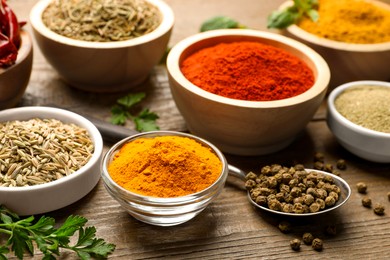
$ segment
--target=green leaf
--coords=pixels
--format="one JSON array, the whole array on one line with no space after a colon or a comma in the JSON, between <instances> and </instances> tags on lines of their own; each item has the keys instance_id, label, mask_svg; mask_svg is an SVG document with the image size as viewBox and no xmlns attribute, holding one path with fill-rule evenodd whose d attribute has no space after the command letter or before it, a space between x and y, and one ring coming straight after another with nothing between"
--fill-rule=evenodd
<instances>
[{"instance_id":1,"label":"green leaf","mask_svg":"<svg viewBox=\"0 0 390 260\"><path fill-rule=\"evenodd\" d=\"M6 259L8 258L4 255L7 254L9 253L9 249L5 246L0 246L0 260Z\"/></svg>"},{"instance_id":2,"label":"green leaf","mask_svg":"<svg viewBox=\"0 0 390 260\"><path fill-rule=\"evenodd\" d=\"M114 105L111 109L111 123L119 125L124 125L128 119L133 120L136 126L136 130L145 132L146 131L158 130L159 128L155 122L158 117L157 114L151 112L147 109L143 109L138 116L134 116L129 112L130 108L141 101L145 97L145 93L141 92L139 93L129 94L124 97L120 98L117 102L118 104Z\"/></svg>"},{"instance_id":3,"label":"green leaf","mask_svg":"<svg viewBox=\"0 0 390 260\"><path fill-rule=\"evenodd\" d=\"M52 236L56 236L56 238L60 241L60 245L68 245L69 241L69 237L74 235L74 233L82 227L84 226L87 221L88 220L80 216L76 216L70 215L66 220L63 225L52 234Z\"/></svg>"},{"instance_id":4,"label":"green leaf","mask_svg":"<svg viewBox=\"0 0 390 260\"><path fill-rule=\"evenodd\" d=\"M30 230L32 230L36 233L42 234L44 235L52 233L54 229L55 220L54 218L42 216L34 225L30 226Z\"/></svg>"},{"instance_id":5,"label":"green leaf","mask_svg":"<svg viewBox=\"0 0 390 260\"><path fill-rule=\"evenodd\" d=\"M200 31L203 32L211 30L222 29L246 28L246 27L242 25L237 21L229 17L223 16L216 16L205 21L201 26Z\"/></svg>"},{"instance_id":6,"label":"green leaf","mask_svg":"<svg viewBox=\"0 0 390 260\"><path fill-rule=\"evenodd\" d=\"M3 213L1 213L0 216L1 221L5 224L9 224L13 223L13 221L11 217Z\"/></svg>"},{"instance_id":7,"label":"green leaf","mask_svg":"<svg viewBox=\"0 0 390 260\"><path fill-rule=\"evenodd\" d=\"M85 230L81 228L79 230L79 237L76 246L87 246L91 245L93 241L91 240L94 238L96 231L97 230L93 227L89 227L85 229Z\"/></svg>"},{"instance_id":8,"label":"green leaf","mask_svg":"<svg viewBox=\"0 0 390 260\"><path fill-rule=\"evenodd\" d=\"M319 18L319 15L317 10L311 9L313 10L308 10L306 13L310 18L312 21L317 22Z\"/></svg>"},{"instance_id":9,"label":"green leaf","mask_svg":"<svg viewBox=\"0 0 390 260\"><path fill-rule=\"evenodd\" d=\"M148 109L144 109L138 116L134 118L134 121L136 125L136 129L141 132L146 132L150 131L159 130L159 128L156 123L156 120L159 118L157 114L149 111Z\"/></svg>"},{"instance_id":10,"label":"green leaf","mask_svg":"<svg viewBox=\"0 0 390 260\"><path fill-rule=\"evenodd\" d=\"M117 105L114 105L111 109L111 123L114 124L119 125L123 125L125 124L128 117L128 112L124 110L121 106Z\"/></svg>"},{"instance_id":11,"label":"green leaf","mask_svg":"<svg viewBox=\"0 0 390 260\"><path fill-rule=\"evenodd\" d=\"M14 229L13 230L13 235L9 238L8 243L11 244L12 244L11 249L19 259L22 259L25 251L29 251L29 248L26 242L27 241L29 240L28 234L25 230L21 230L16 228Z\"/></svg>"},{"instance_id":12,"label":"green leaf","mask_svg":"<svg viewBox=\"0 0 390 260\"><path fill-rule=\"evenodd\" d=\"M118 99L117 102L118 104L122 105L126 108L128 109L132 107L134 105L138 103L144 99L146 95L144 92L141 92L133 94L133 93L127 95L123 97Z\"/></svg>"},{"instance_id":13,"label":"green leaf","mask_svg":"<svg viewBox=\"0 0 390 260\"><path fill-rule=\"evenodd\" d=\"M278 10L273 12L272 12L268 18L268 22L267 27L270 28L274 28L283 29L289 26L290 25L295 23L298 17L298 14L294 12L282 10Z\"/></svg>"},{"instance_id":14,"label":"green leaf","mask_svg":"<svg viewBox=\"0 0 390 260\"><path fill-rule=\"evenodd\" d=\"M301 17L305 15L314 21L317 21L319 17L317 10L318 6L318 0L294 0L293 6L288 7L282 10L278 10L274 11L268 16L267 21L267 28L274 28L283 29L287 27L292 24L296 23Z\"/></svg>"},{"instance_id":15,"label":"green leaf","mask_svg":"<svg viewBox=\"0 0 390 260\"><path fill-rule=\"evenodd\" d=\"M54 255L60 255L60 248L71 250L78 254L81 259L90 259L91 256L99 258L106 257L115 249L115 245L106 243L103 239L95 238L96 228L92 227L83 228L87 221L86 218L79 216L69 216L63 224L58 229L54 228L55 222L54 218L43 216L34 224L34 216L27 217L22 219L15 213L0 205L0 218L3 223L1 226L1 231L5 237L8 235L8 239L5 245L0 245L0 260L7 259L7 255L11 250L18 259L23 259L24 254L28 252L33 256L34 254L34 241L37 247L44 255L43 259L51 260L55 259ZM70 239L78 229L79 232L78 247L73 247L69 246Z\"/></svg>"}]
</instances>

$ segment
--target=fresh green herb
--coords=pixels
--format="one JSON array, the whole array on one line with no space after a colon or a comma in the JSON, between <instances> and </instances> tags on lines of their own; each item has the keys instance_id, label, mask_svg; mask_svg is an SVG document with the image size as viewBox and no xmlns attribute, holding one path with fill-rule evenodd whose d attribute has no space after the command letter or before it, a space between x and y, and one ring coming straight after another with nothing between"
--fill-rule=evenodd
<instances>
[{"instance_id":1,"label":"fresh green herb","mask_svg":"<svg viewBox=\"0 0 390 260\"><path fill-rule=\"evenodd\" d=\"M142 92L133 94L131 93L118 99L116 104L111 108L111 115L112 113L111 121L113 124L122 125L126 123L127 119L131 119L135 124L137 131L144 132L148 131L159 130L158 124L157 126L156 121L159 118L157 114L146 109L142 110L137 116L132 115L130 111L137 104L143 100L146 96L146 94Z\"/></svg>"},{"instance_id":2,"label":"fresh green herb","mask_svg":"<svg viewBox=\"0 0 390 260\"><path fill-rule=\"evenodd\" d=\"M216 16L205 21L201 26L200 31L203 32L211 30L222 29L228 29L241 28L245 28L247 27L241 24L237 21L229 17L223 16Z\"/></svg>"},{"instance_id":3,"label":"fresh green herb","mask_svg":"<svg viewBox=\"0 0 390 260\"><path fill-rule=\"evenodd\" d=\"M65 249L73 251L77 254L80 259L101 258L107 258L109 254L113 252L116 246L112 244L108 244L102 239L95 237L96 231L95 227L83 227L88 220L80 216L69 216L60 228L55 228L55 219L50 217L43 216L36 222L34 222L34 216L32 216L22 219L16 214L0 204L0 232L8 236L8 240L4 245L0 245L0 259L7 259L6 255L12 250L18 259L22 259L25 252L34 255L34 242L39 250L44 254L43 259L55 259L55 255L60 256L60 249ZM77 241L74 245L70 245L70 239L76 232L78 230L78 237Z\"/></svg>"},{"instance_id":4,"label":"fresh green herb","mask_svg":"<svg viewBox=\"0 0 390 260\"><path fill-rule=\"evenodd\" d=\"M283 29L287 27L292 24L296 23L299 19L305 15L314 21L317 21L319 17L317 10L318 6L318 0L294 0L294 4L292 6L288 7L283 10L278 10L274 11L269 15L268 19L268 23L267 28L274 28Z\"/></svg>"}]
</instances>

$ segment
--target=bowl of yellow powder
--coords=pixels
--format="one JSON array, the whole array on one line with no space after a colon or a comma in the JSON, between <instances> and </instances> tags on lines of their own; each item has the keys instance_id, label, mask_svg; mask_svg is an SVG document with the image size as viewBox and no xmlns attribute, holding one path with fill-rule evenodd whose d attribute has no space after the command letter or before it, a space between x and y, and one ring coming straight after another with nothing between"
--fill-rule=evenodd
<instances>
[{"instance_id":1,"label":"bowl of yellow powder","mask_svg":"<svg viewBox=\"0 0 390 260\"><path fill-rule=\"evenodd\" d=\"M140 221L159 226L169 226L181 224L193 218L206 208L222 191L228 174L228 167L225 157L214 145L203 139L189 134L170 131L152 131L131 136L115 144L104 156L102 164L102 177L106 191L131 215Z\"/></svg>"},{"instance_id":2,"label":"bowl of yellow powder","mask_svg":"<svg viewBox=\"0 0 390 260\"><path fill-rule=\"evenodd\" d=\"M319 0L318 9L319 18L316 22L305 16L295 24L288 27L281 32L285 35L300 41L317 51L327 62L331 70L331 78L329 90L347 82L363 80L373 80L386 81L390 79L388 67L390 67L390 5L380 1L368 0ZM288 6L292 5L292 0L281 5L280 9L284 9Z\"/></svg>"},{"instance_id":3,"label":"bowl of yellow powder","mask_svg":"<svg viewBox=\"0 0 390 260\"><path fill-rule=\"evenodd\" d=\"M349 151L359 157L373 162L384 163L390 163L390 109L389 105L390 95L390 83L381 81L356 81L341 85L333 90L330 94L328 100L327 124L340 144Z\"/></svg>"}]
</instances>

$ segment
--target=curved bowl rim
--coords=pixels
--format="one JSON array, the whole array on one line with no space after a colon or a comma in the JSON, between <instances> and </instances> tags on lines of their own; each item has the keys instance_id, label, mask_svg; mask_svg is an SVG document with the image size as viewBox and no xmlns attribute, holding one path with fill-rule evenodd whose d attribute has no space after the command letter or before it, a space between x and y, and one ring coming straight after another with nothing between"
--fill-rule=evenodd
<instances>
[{"instance_id":1,"label":"curved bowl rim","mask_svg":"<svg viewBox=\"0 0 390 260\"><path fill-rule=\"evenodd\" d=\"M208 141L204 139L194 135L186 133L175 131L158 130L154 131L145 132L133 135L125 138L113 145L106 153L103 157L103 159L101 162L101 173L104 184L110 186L110 189L114 188L124 194L126 194L134 198L134 202L145 201L152 203L166 203L170 205L175 205L175 203L181 203L191 201L198 198L208 194L209 191L216 187L216 185L223 183L224 184L228 175L228 164L226 159L223 154L218 148ZM163 136L161 135L170 136L178 136L187 137L204 144L210 147L214 153L218 156L222 164L222 169L220 174L217 180L211 185L205 189L198 192L183 196L168 198L164 198L141 195L130 191L122 187L118 184L111 178L106 166L107 166L110 159L110 155L114 154L116 150L129 141L140 137L149 136Z\"/></svg>"},{"instance_id":2,"label":"curved bowl rim","mask_svg":"<svg viewBox=\"0 0 390 260\"><path fill-rule=\"evenodd\" d=\"M94 144L94 151L92 156L88 162L78 170L71 174L63 178L47 183L37 185L21 187L0 187L0 192L10 192L8 193L24 192L28 193L36 190L40 190L62 185L73 179L77 178L81 175L87 174L95 165L100 164L100 158L103 151L103 140L101 135L99 131L94 124L87 119L80 115L70 111L63 109L56 108L52 107L36 106L30 106L26 107L22 107L12 108L0 111L0 117L9 115L14 113L18 118L18 115L22 115L26 112L34 111L38 118L40 113L51 114L55 119L55 116L60 114L68 118L72 122L78 125L81 123L84 125L82 127L87 129ZM16 118L12 120L28 120L26 119L22 119Z\"/></svg>"},{"instance_id":3,"label":"curved bowl rim","mask_svg":"<svg viewBox=\"0 0 390 260\"><path fill-rule=\"evenodd\" d=\"M388 42L368 44L349 43L327 39L313 34L306 31L294 24L285 29L291 34L303 40L311 43L317 45L333 49L346 51L357 52L371 52L390 51L390 41ZM390 5L385 3L373 0L370 0L370 2L390 10ZM282 4L278 9L283 9L287 7L292 5L293 1L287 1Z\"/></svg>"},{"instance_id":4,"label":"curved bowl rim","mask_svg":"<svg viewBox=\"0 0 390 260\"><path fill-rule=\"evenodd\" d=\"M162 16L162 20L159 26L154 30L147 34L131 39L122 41L102 42L97 42L78 40L67 37L56 33L48 28L43 22L41 18L43 12L52 1L53 0L41 0L33 6L30 12L30 22L32 27L40 34L47 38L65 45L73 46L81 48L102 49L107 49L122 48L140 45L154 40L164 35L170 31L174 24L174 15L173 11L168 4L161 0L145 0L158 8Z\"/></svg>"},{"instance_id":5,"label":"curved bowl rim","mask_svg":"<svg viewBox=\"0 0 390 260\"><path fill-rule=\"evenodd\" d=\"M375 86L386 87L390 88L390 82L379 81L373 80L363 80L359 81L355 81L346 83L339 86L332 90L329 95L327 103L329 112L335 119L338 123L351 130L362 135L381 138L390 138L390 133L386 133L373 130L364 127L356 124L352 122L339 113L334 104L335 100L341 93L347 89L365 85Z\"/></svg>"},{"instance_id":6,"label":"curved bowl rim","mask_svg":"<svg viewBox=\"0 0 390 260\"><path fill-rule=\"evenodd\" d=\"M330 70L325 60L319 54L309 47L295 40L272 32L260 31L249 29L218 29L220 30L207 31L190 36L182 40L173 47L169 53L167 59L167 69L170 76L180 84L184 88L194 94L206 99L216 102L228 105L251 108L265 108L286 107L305 102L321 94L328 86L330 79ZM265 101L252 101L232 99L214 94L204 90L190 82L182 73L180 69L179 61L182 54L187 48L196 43L207 39L223 37L228 37L230 36L244 36L261 38L277 42L291 47L306 55L315 65L318 71L318 77L312 87L305 92L299 95L281 100Z\"/></svg>"}]
</instances>

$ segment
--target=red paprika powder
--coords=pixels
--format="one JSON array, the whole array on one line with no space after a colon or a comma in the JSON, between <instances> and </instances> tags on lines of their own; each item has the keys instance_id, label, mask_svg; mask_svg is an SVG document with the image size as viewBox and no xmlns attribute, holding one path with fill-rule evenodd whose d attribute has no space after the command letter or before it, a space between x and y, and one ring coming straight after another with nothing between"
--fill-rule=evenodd
<instances>
[{"instance_id":1,"label":"red paprika powder","mask_svg":"<svg viewBox=\"0 0 390 260\"><path fill-rule=\"evenodd\" d=\"M202 49L186 58L181 65L181 70L185 77L195 85L209 92L225 97L242 100L259 101L267 101L284 99L298 95L308 90L314 83L314 77L313 72L302 60L295 56L280 48L256 42L244 42L223 43L210 47Z\"/></svg>"}]
</instances>

